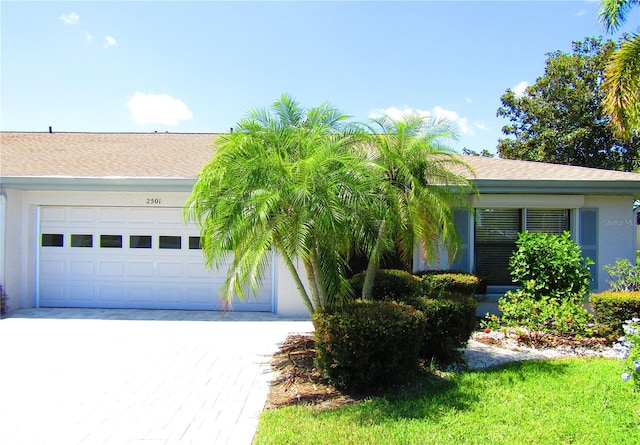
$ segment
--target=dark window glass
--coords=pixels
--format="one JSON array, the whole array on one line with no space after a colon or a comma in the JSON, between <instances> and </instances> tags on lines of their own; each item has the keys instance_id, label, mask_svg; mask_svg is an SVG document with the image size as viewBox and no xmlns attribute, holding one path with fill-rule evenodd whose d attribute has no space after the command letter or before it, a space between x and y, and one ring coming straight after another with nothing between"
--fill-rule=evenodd
<instances>
[{"instance_id":1,"label":"dark window glass","mask_svg":"<svg viewBox=\"0 0 640 445\"><path fill-rule=\"evenodd\" d=\"M89 248L93 246L93 236L90 234L71 234L71 247L89 247Z\"/></svg>"},{"instance_id":2,"label":"dark window glass","mask_svg":"<svg viewBox=\"0 0 640 445\"><path fill-rule=\"evenodd\" d=\"M475 238L475 258L476 274L486 278L488 283L494 285L508 285L512 283L508 268L509 260L516 247L516 241L521 230L521 209L477 209L476 215Z\"/></svg>"},{"instance_id":3,"label":"dark window glass","mask_svg":"<svg viewBox=\"0 0 640 445\"><path fill-rule=\"evenodd\" d=\"M105 248L122 248L122 235L100 235L100 247Z\"/></svg>"},{"instance_id":4,"label":"dark window glass","mask_svg":"<svg viewBox=\"0 0 640 445\"><path fill-rule=\"evenodd\" d=\"M131 235L130 238L130 248L145 248L147 249L152 247L152 237L150 236Z\"/></svg>"},{"instance_id":5,"label":"dark window glass","mask_svg":"<svg viewBox=\"0 0 640 445\"><path fill-rule=\"evenodd\" d=\"M181 236L159 236L159 249L181 249Z\"/></svg>"},{"instance_id":6,"label":"dark window glass","mask_svg":"<svg viewBox=\"0 0 640 445\"><path fill-rule=\"evenodd\" d=\"M63 234L42 234L42 246L53 247L63 247L63 238L64 238Z\"/></svg>"},{"instance_id":7,"label":"dark window glass","mask_svg":"<svg viewBox=\"0 0 640 445\"><path fill-rule=\"evenodd\" d=\"M189 239L189 249L193 250L197 250L202 249L201 242L201 237L197 236L190 236Z\"/></svg>"}]
</instances>

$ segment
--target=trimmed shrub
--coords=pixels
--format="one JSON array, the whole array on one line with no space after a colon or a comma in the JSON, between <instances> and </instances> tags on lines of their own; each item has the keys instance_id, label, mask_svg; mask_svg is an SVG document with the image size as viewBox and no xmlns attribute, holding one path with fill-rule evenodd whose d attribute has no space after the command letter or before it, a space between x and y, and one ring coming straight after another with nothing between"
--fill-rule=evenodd
<instances>
[{"instance_id":1,"label":"trimmed shrub","mask_svg":"<svg viewBox=\"0 0 640 445\"><path fill-rule=\"evenodd\" d=\"M570 237L569 233L565 231L562 235L522 232L516 243L518 247L510 259L509 268L513 281L520 284L521 288L514 291L508 291L498 302L498 307L502 314L500 318L492 317L483 326L494 328L503 326L528 328L533 331L539 331L560 335L592 335L590 326L591 316L584 307L585 298L590 286L591 278L589 266L593 261L582 257L581 249Z\"/></svg>"},{"instance_id":2,"label":"trimmed shrub","mask_svg":"<svg viewBox=\"0 0 640 445\"><path fill-rule=\"evenodd\" d=\"M410 303L418 290L421 282L419 278L403 270L386 269L382 269L377 272L374 282L372 293L372 299L380 301L396 301L406 303ZM361 272L349 279L349 283L353 289L355 298L361 298L364 281L366 272Z\"/></svg>"},{"instance_id":3,"label":"trimmed shrub","mask_svg":"<svg viewBox=\"0 0 640 445\"><path fill-rule=\"evenodd\" d=\"M416 298L415 307L425 314L427 321L420 354L422 358L429 359L433 357L441 359L450 359L455 357L457 348L464 347L477 326L476 315L476 300L472 297L454 299L432 299L425 297Z\"/></svg>"},{"instance_id":4,"label":"trimmed shrub","mask_svg":"<svg viewBox=\"0 0 640 445\"><path fill-rule=\"evenodd\" d=\"M570 233L566 231L561 235L541 233L531 233L526 231L519 234L516 242L517 248L511 257L509 263L509 269L513 282L522 286L526 291L527 295L537 300L543 297L555 298L582 302L590 288L591 278L589 267L594 262L583 257L580 247L571 238Z\"/></svg>"},{"instance_id":5,"label":"trimmed shrub","mask_svg":"<svg viewBox=\"0 0 640 445\"><path fill-rule=\"evenodd\" d=\"M443 296L446 298L454 296L474 297L481 280L477 276L468 273L451 271L423 271L415 274L419 276L422 275L419 292L421 296L425 296L431 298L439 298Z\"/></svg>"},{"instance_id":6,"label":"trimmed shrub","mask_svg":"<svg viewBox=\"0 0 640 445\"><path fill-rule=\"evenodd\" d=\"M640 317L640 291L605 291L600 293L590 294L589 301L594 313L598 331L612 337L617 337L623 334L622 327L626 320L636 317Z\"/></svg>"},{"instance_id":7,"label":"trimmed shrub","mask_svg":"<svg viewBox=\"0 0 640 445\"><path fill-rule=\"evenodd\" d=\"M425 328L425 317L423 313L408 305L393 302L356 300L347 306L344 311L318 310L313 317L317 353L316 364L334 385L342 388L357 389L371 389L376 387L405 381L417 368L418 359Z\"/></svg>"}]
</instances>

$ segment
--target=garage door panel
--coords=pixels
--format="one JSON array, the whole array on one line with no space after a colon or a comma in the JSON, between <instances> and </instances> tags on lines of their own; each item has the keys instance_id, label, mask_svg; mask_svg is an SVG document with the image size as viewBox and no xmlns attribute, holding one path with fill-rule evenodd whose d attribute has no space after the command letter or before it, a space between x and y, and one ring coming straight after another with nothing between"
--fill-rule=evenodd
<instances>
[{"instance_id":1,"label":"garage door panel","mask_svg":"<svg viewBox=\"0 0 640 445\"><path fill-rule=\"evenodd\" d=\"M100 283L98 290L98 299L102 301L109 302L121 302L124 300L125 292L125 286L121 284L117 285L106 283Z\"/></svg>"},{"instance_id":2,"label":"garage door panel","mask_svg":"<svg viewBox=\"0 0 640 445\"><path fill-rule=\"evenodd\" d=\"M39 247L39 297L41 306L128 308L204 309L209 310L225 308L217 295L226 275L227 265L212 269L206 268L202 252L190 238L197 239L200 233L195 224L186 225L182 218L182 208L139 208L71 207L40 207L40 231L45 246ZM272 273L270 267L265 273L264 288L260 291L257 302L252 296L245 301L236 300L233 306L234 310L272 311ZM104 235L113 235L106 243L101 243ZM164 237L162 247L160 241L160 236ZM117 247L101 247L102 244Z\"/></svg>"},{"instance_id":3,"label":"garage door panel","mask_svg":"<svg viewBox=\"0 0 640 445\"><path fill-rule=\"evenodd\" d=\"M157 271L158 277L166 278L177 277L184 277L183 264L184 263L163 261L159 261L157 264Z\"/></svg>"},{"instance_id":4,"label":"garage door panel","mask_svg":"<svg viewBox=\"0 0 640 445\"><path fill-rule=\"evenodd\" d=\"M94 262L85 259L81 261L70 261L70 271L72 276L76 279L82 280L91 279L95 274Z\"/></svg>"},{"instance_id":5,"label":"garage door panel","mask_svg":"<svg viewBox=\"0 0 640 445\"><path fill-rule=\"evenodd\" d=\"M77 302L85 304L93 303L95 300L95 291L93 287L88 286L84 285L70 284L69 287L69 293L68 300Z\"/></svg>"},{"instance_id":6,"label":"garage door panel","mask_svg":"<svg viewBox=\"0 0 640 445\"><path fill-rule=\"evenodd\" d=\"M154 278L154 261L133 261L128 263L128 277L147 278Z\"/></svg>"},{"instance_id":7,"label":"garage door panel","mask_svg":"<svg viewBox=\"0 0 640 445\"><path fill-rule=\"evenodd\" d=\"M41 259L41 263L40 274L41 278L48 278L55 279L57 276L62 278L65 274L65 259L53 259L49 260L45 259Z\"/></svg>"},{"instance_id":8,"label":"garage door panel","mask_svg":"<svg viewBox=\"0 0 640 445\"><path fill-rule=\"evenodd\" d=\"M99 223L124 223L125 220L124 215L124 209L115 207L117 208L99 208Z\"/></svg>"},{"instance_id":9,"label":"garage door panel","mask_svg":"<svg viewBox=\"0 0 640 445\"><path fill-rule=\"evenodd\" d=\"M91 223L95 222L96 217L94 208L78 207L73 207L69 209L70 215L69 214L70 223L76 224L81 223Z\"/></svg>"},{"instance_id":10,"label":"garage door panel","mask_svg":"<svg viewBox=\"0 0 640 445\"><path fill-rule=\"evenodd\" d=\"M124 261L98 261L98 276L103 277L107 276L114 277L124 277Z\"/></svg>"}]
</instances>

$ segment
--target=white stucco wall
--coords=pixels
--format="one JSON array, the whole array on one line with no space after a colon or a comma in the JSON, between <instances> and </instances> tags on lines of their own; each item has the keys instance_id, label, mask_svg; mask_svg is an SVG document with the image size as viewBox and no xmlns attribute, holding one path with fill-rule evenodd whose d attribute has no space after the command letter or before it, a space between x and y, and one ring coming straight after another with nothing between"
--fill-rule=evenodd
<instances>
[{"instance_id":1,"label":"white stucco wall","mask_svg":"<svg viewBox=\"0 0 640 445\"><path fill-rule=\"evenodd\" d=\"M598 288L592 291L597 292L608 289L608 282L610 278L603 268L604 265L613 264L617 258L627 258L635 265L637 228L632 207L633 203L633 198L629 196L586 196L584 208L598 208L598 267L599 271L598 282Z\"/></svg>"}]
</instances>

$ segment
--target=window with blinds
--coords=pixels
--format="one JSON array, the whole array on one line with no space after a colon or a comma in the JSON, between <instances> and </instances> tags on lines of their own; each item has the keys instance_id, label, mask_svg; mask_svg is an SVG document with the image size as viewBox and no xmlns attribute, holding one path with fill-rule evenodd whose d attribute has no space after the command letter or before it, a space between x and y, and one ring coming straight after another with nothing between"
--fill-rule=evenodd
<instances>
[{"instance_id":1,"label":"window with blinds","mask_svg":"<svg viewBox=\"0 0 640 445\"><path fill-rule=\"evenodd\" d=\"M528 209L526 211L526 229L530 232L535 232L555 234L559 234L570 230L569 221L569 210L550 210Z\"/></svg>"},{"instance_id":2,"label":"window with blinds","mask_svg":"<svg viewBox=\"0 0 640 445\"><path fill-rule=\"evenodd\" d=\"M475 266L476 274L486 279L489 285L508 285L512 283L508 268L509 260L516 247L515 243L518 237L518 233L526 229L531 232L558 234L570 230L570 210L564 209L477 209L476 214L475 241Z\"/></svg>"},{"instance_id":3,"label":"window with blinds","mask_svg":"<svg viewBox=\"0 0 640 445\"><path fill-rule=\"evenodd\" d=\"M492 285L501 284L510 284L511 280L508 270L509 260L516 246L515 244L522 225L521 218L522 214L520 209L478 209L476 215L475 248L475 256L476 274L486 279L488 284Z\"/></svg>"}]
</instances>

